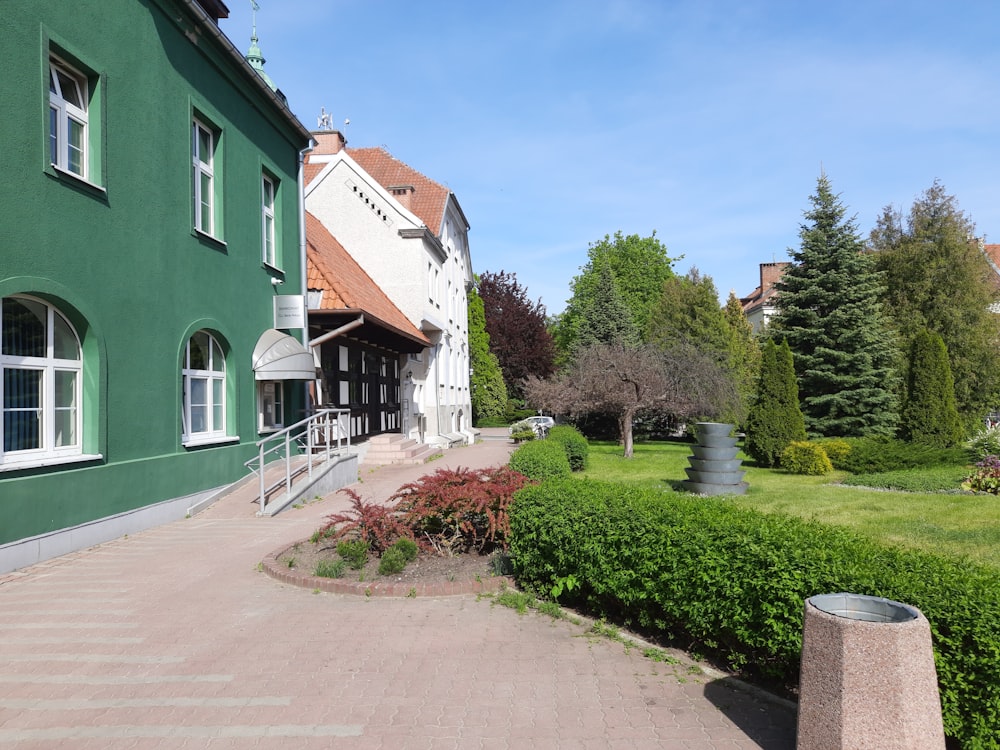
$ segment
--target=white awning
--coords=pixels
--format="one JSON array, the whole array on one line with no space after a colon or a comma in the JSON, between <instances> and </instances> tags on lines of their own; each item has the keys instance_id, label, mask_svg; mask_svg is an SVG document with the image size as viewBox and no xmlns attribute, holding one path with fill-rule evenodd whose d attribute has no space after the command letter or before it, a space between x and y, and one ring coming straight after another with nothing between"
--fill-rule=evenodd
<instances>
[{"instance_id":1,"label":"white awning","mask_svg":"<svg viewBox=\"0 0 1000 750\"><path fill-rule=\"evenodd\" d=\"M276 329L268 329L260 337L256 345L252 357L255 380L314 380L316 375L315 365L312 353L304 348L302 344L291 336Z\"/></svg>"}]
</instances>

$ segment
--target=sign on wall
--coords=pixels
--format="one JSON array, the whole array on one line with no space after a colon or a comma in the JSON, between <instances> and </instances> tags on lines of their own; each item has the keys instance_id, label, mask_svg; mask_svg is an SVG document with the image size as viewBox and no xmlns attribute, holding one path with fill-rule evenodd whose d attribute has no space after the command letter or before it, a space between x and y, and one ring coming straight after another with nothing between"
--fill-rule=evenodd
<instances>
[{"instance_id":1,"label":"sign on wall","mask_svg":"<svg viewBox=\"0 0 1000 750\"><path fill-rule=\"evenodd\" d=\"M306 328L306 321L303 295L279 295L274 298L274 328L283 329Z\"/></svg>"}]
</instances>

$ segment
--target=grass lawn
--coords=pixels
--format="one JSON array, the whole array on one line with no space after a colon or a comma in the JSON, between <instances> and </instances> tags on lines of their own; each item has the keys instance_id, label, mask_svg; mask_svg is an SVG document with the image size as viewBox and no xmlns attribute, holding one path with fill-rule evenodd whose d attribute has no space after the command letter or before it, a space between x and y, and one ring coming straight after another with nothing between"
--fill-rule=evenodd
<instances>
[{"instance_id":1,"label":"grass lawn","mask_svg":"<svg viewBox=\"0 0 1000 750\"><path fill-rule=\"evenodd\" d=\"M729 497L722 501L771 513L787 513L822 522L850 527L859 532L884 541L931 551L967 556L1000 569L1000 497L983 495L888 491L837 484L846 475L837 472L823 477L805 477L747 465L746 480L750 485L747 495ZM620 445L606 442L590 442L589 467L583 475L604 480L637 483L669 489L680 489L680 481L686 478L690 445L678 443L636 443L632 460L622 458ZM956 476L963 473L959 466Z\"/></svg>"}]
</instances>

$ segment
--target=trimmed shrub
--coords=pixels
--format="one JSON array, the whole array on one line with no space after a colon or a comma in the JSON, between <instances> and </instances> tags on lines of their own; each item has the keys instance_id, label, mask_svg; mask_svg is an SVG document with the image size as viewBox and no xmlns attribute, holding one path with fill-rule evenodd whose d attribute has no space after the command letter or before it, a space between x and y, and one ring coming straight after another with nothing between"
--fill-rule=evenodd
<instances>
[{"instance_id":1,"label":"trimmed shrub","mask_svg":"<svg viewBox=\"0 0 1000 750\"><path fill-rule=\"evenodd\" d=\"M820 438L813 441L823 447L832 465L836 469L842 469L847 457L850 453L852 449L851 444L845 440L840 438Z\"/></svg>"},{"instance_id":2,"label":"trimmed shrub","mask_svg":"<svg viewBox=\"0 0 1000 750\"><path fill-rule=\"evenodd\" d=\"M403 571L408 561L403 553L396 545L386 550L383 554L379 562L378 569L378 573L383 576L396 574Z\"/></svg>"},{"instance_id":3,"label":"trimmed shrub","mask_svg":"<svg viewBox=\"0 0 1000 750\"><path fill-rule=\"evenodd\" d=\"M793 441L784 450L781 455L780 464L781 468L793 474L808 475L823 475L832 472L833 467L828 456L823 447L817 443L808 441Z\"/></svg>"},{"instance_id":4,"label":"trimmed shrub","mask_svg":"<svg viewBox=\"0 0 1000 750\"><path fill-rule=\"evenodd\" d=\"M986 426L980 430L971 438L967 441L966 446L975 459L981 460L989 456L996 456L1000 455L1000 425Z\"/></svg>"},{"instance_id":5,"label":"trimmed shrub","mask_svg":"<svg viewBox=\"0 0 1000 750\"><path fill-rule=\"evenodd\" d=\"M536 434L533 429L529 428L519 429L511 433L511 439L516 443L520 443L534 440L536 438Z\"/></svg>"},{"instance_id":6,"label":"trimmed shrub","mask_svg":"<svg viewBox=\"0 0 1000 750\"><path fill-rule=\"evenodd\" d=\"M716 656L745 673L797 684L805 599L817 594L845 591L893 599L919 607L931 624L946 733L966 747L994 747L1000 728L1000 604L1000 571L961 559L901 549L872 541L848 530L778 514L765 514L726 503L629 485L571 478L557 478L519 491L511 510L512 558L518 583L543 596L572 574L577 585L561 594L560 602L585 608L593 615L628 621L673 641Z\"/></svg>"},{"instance_id":7,"label":"trimmed shrub","mask_svg":"<svg viewBox=\"0 0 1000 750\"><path fill-rule=\"evenodd\" d=\"M559 443L547 440L539 440L524 443L513 452L509 460L509 467L534 480L541 481L551 477L569 475L571 471L570 465L566 452Z\"/></svg>"},{"instance_id":8,"label":"trimmed shrub","mask_svg":"<svg viewBox=\"0 0 1000 750\"><path fill-rule=\"evenodd\" d=\"M896 440L881 438L844 438L852 448L836 467L854 473L877 473L911 468L947 465L961 466L967 464L967 454L963 448L939 448Z\"/></svg>"},{"instance_id":9,"label":"trimmed shrub","mask_svg":"<svg viewBox=\"0 0 1000 750\"><path fill-rule=\"evenodd\" d=\"M398 550L402 555L407 563L413 561L418 555L419 549L417 544L411 539L405 538L401 538L394 543L390 549Z\"/></svg>"},{"instance_id":10,"label":"trimmed shrub","mask_svg":"<svg viewBox=\"0 0 1000 750\"><path fill-rule=\"evenodd\" d=\"M589 449L589 444L584 436L574 427L567 425L559 425L553 427L549 430L548 439L556 442L563 446L572 472L581 471L586 468Z\"/></svg>"}]
</instances>

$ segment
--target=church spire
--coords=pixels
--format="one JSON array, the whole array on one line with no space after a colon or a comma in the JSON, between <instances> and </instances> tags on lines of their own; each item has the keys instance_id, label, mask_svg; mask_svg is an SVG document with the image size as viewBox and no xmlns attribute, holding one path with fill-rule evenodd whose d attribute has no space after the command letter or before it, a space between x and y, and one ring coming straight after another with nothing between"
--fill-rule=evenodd
<instances>
[{"instance_id":1,"label":"church spire","mask_svg":"<svg viewBox=\"0 0 1000 750\"><path fill-rule=\"evenodd\" d=\"M246 57L247 61L257 72L271 89L276 91L277 87L264 70L265 59L262 55L258 40L256 29L256 11L259 10L259 3L255 0L250 0L252 11L252 27L251 44Z\"/></svg>"}]
</instances>

